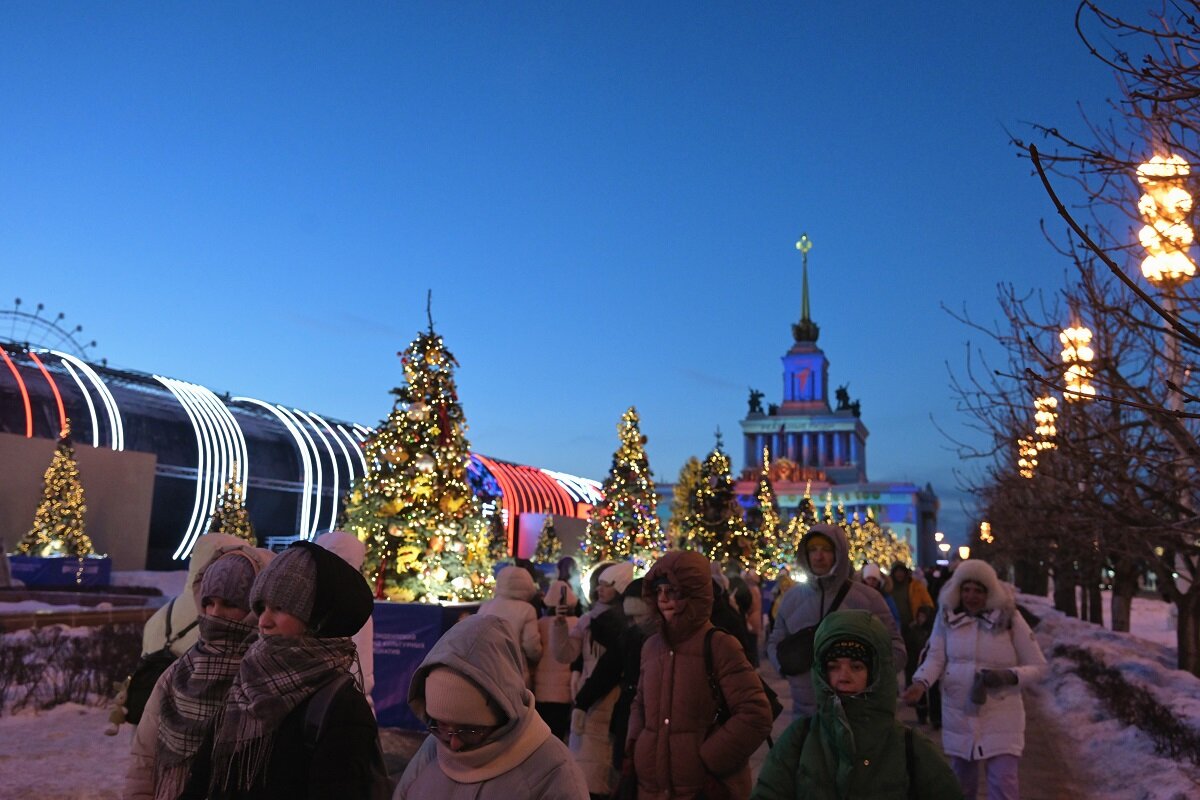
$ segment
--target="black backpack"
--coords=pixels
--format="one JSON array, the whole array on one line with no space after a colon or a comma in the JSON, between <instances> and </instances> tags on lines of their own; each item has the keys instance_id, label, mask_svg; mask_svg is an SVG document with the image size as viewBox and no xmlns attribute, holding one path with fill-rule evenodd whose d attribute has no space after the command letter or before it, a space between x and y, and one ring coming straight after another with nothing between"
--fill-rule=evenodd
<instances>
[{"instance_id":1,"label":"black backpack","mask_svg":"<svg viewBox=\"0 0 1200 800\"><path fill-rule=\"evenodd\" d=\"M353 683L355 679L350 673L343 672L318 689L308 702L304 717L303 736L305 747L310 751L314 750L323 735L330 707L334 699L348 683ZM367 800L390 800L393 792L393 782L387 772L380 740L377 734L374 744L374 749L370 756L370 786L366 796Z\"/></svg>"},{"instance_id":2,"label":"black backpack","mask_svg":"<svg viewBox=\"0 0 1200 800\"><path fill-rule=\"evenodd\" d=\"M718 630L732 636L722 629L714 627L708 630L705 637L704 648L705 668L710 689L717 704L717 721L722 723L731 717L731 713L726 702L714 670L712 650L712 637ZM777 694L760 674L758 676L771 709L773 721L779 717L784 709ZM768 746L773 747L773 737L767 736Z\"/></svg>"},{"instance_id":3,"label":"black backpack","mask_svg":"<svg viewBox=\"0 0 1200 800\"><path fill-rule=\"evenodd\" d=\"M172 637L171 620L175 598L172 599L167 607L165 627L166 636L164 645L160 650L142 655L133 672L129 677L125 704L127 721L136 724L140 722L146 704L158 679L177 657L170 649L172 645L196 626L199 620L195 619Z\"/></svg>"}]
</instances>

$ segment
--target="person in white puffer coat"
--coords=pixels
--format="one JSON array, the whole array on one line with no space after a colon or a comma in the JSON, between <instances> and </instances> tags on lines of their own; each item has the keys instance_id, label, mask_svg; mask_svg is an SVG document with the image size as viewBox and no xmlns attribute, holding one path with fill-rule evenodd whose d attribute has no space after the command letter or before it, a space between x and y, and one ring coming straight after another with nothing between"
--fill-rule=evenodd
<instances>
[{"instance_id":1,"label":"person in white puffer coat","mask_svg":"<svg viewBox=\"0 0 1200 800\"><path fill-rule=\"evenodd\" d=\"M543 647L537 620L537 614L532 602L537 593L537 587L528 571L518 566L506 566L497 573L493 599L482 602L478 614L499 617L507 623L523 656L523 672L527 686L531 685L530 679L532 668L542 657Z\"/></svg>"},{"instance_id":2,"label":"person in white puffer coat","mask_svg":"<svg viewBox=\"0 0 1200 800\"><path fill-rule=\"evenodd\" d=\"M943 747L967 797L976 797L981 763L986 770L989 800L1016 800L1019 796L1018 765L1024 746L1025 713L1020 687L1040 678L1047 664L1030 628L1017 609L1013 589L1000 581L991 565L974 559L961 562L939 595L939 609L931 636L909 689L904 694L905 702L915 703L936 680L942 680L943 706Z\"/></svg>"},{"instance_id":3,"label":"person in white puffer coat","mask_svg":"<svg viewBox=\"0 0 1200 800\"><path fill-rule=\"evenodd\" d=\"M375 712L372 694L374 683L374 662L373 655L374 631L373 618L368 618L362 628L352 637L358 656L357 666L351 668L351 674L360 677L364 694L373 713ZM313 543L335 554L352 567L361 573L366 555L366 545L353 534L339 530L332 530L318 536Z\"/></svg>"}]
</instances>

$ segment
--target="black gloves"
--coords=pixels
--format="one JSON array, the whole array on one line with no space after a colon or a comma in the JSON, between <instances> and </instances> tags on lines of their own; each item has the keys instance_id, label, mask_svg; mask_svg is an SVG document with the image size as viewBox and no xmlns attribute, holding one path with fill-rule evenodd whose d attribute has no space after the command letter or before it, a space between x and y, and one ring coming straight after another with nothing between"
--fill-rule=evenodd
<instances>
[{"instance_id":1,"label":"black gloves","mask_svg":"<svg viewBox=\"0 0 1200 800\"><path fill-rule=\"evenodd\" d=\"M995 670L985 669L977 672L970 693L970 701L976 705L983 705L987 699L987 690L1018 684L1017 675L1011 670L1005 669Z\"/></svg>"}]
</instances>

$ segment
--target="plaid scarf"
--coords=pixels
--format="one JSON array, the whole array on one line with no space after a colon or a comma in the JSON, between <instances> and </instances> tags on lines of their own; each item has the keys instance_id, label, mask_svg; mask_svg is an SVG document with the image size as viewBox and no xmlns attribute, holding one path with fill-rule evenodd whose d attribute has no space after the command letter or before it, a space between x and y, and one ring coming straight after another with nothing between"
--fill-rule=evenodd
<instances>
[{"instance_id":1,"label":"plaid scarf","mask_svg":"<svg viewBox=\"0 0 1200 800\"><path fill-rule=\"evenodd\" d=\"M253 626L212 616L202 616L199 620L199 640L169 667L164 678L155 760L155 800L176 800L184 790L196 756L214 726L214 720L221 708L226 694L238 671L241 660L250 645L249 638L257 631Z\"/></svg>"},{"instance_id":2,"label":"plaid scarf","mask_svg":"<svg viewBox=\"0 0 1200 800\"><path fill-rule=\"evenodd\" d=\"M322 686L341 672L348 672L356 657L355 645L350 637L331 638L268 636L254 642L243 657L237 677L228 693L215 738L213 752L213 784L220 788L248 789L257 783L270 757L276 732L286 716Z\"/></svg>"}]
</instances>

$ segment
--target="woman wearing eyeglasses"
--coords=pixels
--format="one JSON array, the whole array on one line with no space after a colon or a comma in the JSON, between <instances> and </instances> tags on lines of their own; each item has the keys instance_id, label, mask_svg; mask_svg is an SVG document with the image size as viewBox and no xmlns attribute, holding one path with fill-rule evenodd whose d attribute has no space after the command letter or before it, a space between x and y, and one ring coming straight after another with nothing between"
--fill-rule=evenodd
<instances>
[{"instance_id":1,"label":"woman wearing eyeglasses","mask_svg":"<svg viewBox=\"0 0 1200 800\"><path fill-rule=\"evenodd\" d=\"M414 675L409 688L408 702L414 713L426 720L430 735L407 766L392 800L435 798L496 800L587 800L587 786L567 747L552 732L536 711L534 697L522 678L522 656L505 622L497 617L475 615L458 622L435 644Z\"/></svg>"}]
</instances>

